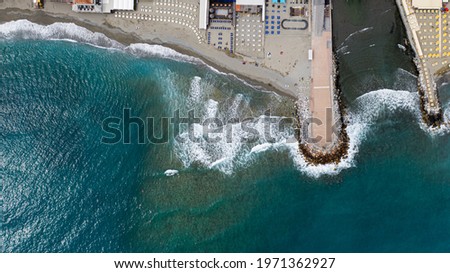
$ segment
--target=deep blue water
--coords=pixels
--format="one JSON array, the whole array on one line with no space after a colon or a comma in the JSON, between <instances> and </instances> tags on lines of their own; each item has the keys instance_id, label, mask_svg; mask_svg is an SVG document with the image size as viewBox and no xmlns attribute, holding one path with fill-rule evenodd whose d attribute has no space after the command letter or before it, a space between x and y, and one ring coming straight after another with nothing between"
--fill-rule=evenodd
<instances>
[{"instance_id":1,"label":"deep blue water","mask_svg":"<svg viewBox=\"0 0 450 273\"><path fill-rule=\"evenodd\" d=\"M352 140L352 154L342 165L317 168L306 166L296 151L296 144L284 144L282 140L293 135L291 131L274 131L275 145L263 140L248 144L239 142L241 132L237 129L230 142L209 143L175 142L171 134L169 144L137 144L136 127L132 131L132 144L101 144L103 119L111 116L120 117L124 108L131 108L133 115L141 117L170 117L174 111L194 109L201 118L259 117L269 108L276 116L289 115L292 103L273 93L257 90L230 76L219 74L201 64L132 54L127 50L110 50L72 42L12 39L0 41L0 123L2 143L0 173L2 184L3 209L1 229L5 252L337 252L450 252L450 133L431 133L421 126L413 74L406 54L374 63L372 69L357 75L350 71L352 59L359 55L339 53L347 78L342 79L343 92L349 107L349 134ZM441 97L448 115L450 87L441 87ZM345 21L357 29L364 29L370 21L359 22L357 17ZM383 43L392 44L391 50L399 50L396 44L402 30L398 28L398 38ZM178 174L170 177L163 174L167 170L179 170ZM379 53L371 46L372 53L365 53L369 59ZM338 39L344 40L349 34L340 33ZM347 39L350 48L357 45Z\"/></svg>"}]
</instances>

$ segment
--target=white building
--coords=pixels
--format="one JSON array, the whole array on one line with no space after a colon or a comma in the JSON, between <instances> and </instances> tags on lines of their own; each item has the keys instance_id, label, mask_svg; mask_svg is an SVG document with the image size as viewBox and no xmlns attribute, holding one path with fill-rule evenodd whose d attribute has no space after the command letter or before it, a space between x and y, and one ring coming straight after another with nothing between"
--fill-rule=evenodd
<instances>
[{"instance_id":1,"label":"white building","mask_svg":"<svg viewBox=\"0 0 450 273\"><path fill-rule=\"evenodd\" d=\"M102 12L106 13L110 13L113 10L134 10L134 0L102 0Z\"/></svg>"},{"instance_id":2,"label":"white building","mask_svg":"<svg viewBox=\"0 0 450 273\"><path fill-rule=\"evenodd\" d=\"M93 0L74 0L74 4L72 6L72 10L76 12L103 13L110 13L114 10L134 10L134 4L135 0L101 0L100 2Z\"/></svg>"},{"instance_id":3,"label":"white building","mask_svg":"<svg viewBox=\"0 0 450 273\"><path fill-rule=\"evenodd\" d=\"M420 9L440 9L442 6L442 0L412 0L412 3L413 7Z\"/></svg>"},{"instance_id":4,"label":"white building","mask_svg":"<svg viewBox=\"0 0 450 273\"><path fill-rule=\"evenodd\" d=\"M207 29L207 23L209 19L209 0L200 0L199 15L199 29Z\"/></svg>"},{"instance_id":5,"label":"white building","mask_svg":"<svg viewBox=\"0 0 450 273\"><path fill-rule=\"evenodd\" d=\"M200 0L199 15L199 29L207 29L208 22L209 18L209 9L210 1L208 0ZM262 10L262 21L264 21L265 17L265 0L236 0L236 5L247 6L261 6Z\"/></svg>"},{"instance_id":6,"label":"white building","mask_svg":"<svg viewBox=\"0 0 450 273\"><path fill-rule=\"evenodd\" d=\"M262 21L266 20L265 19L265 0L236 0L236 5L249 6L261 6L262 8Z\"/></svg>"}]
</instances>

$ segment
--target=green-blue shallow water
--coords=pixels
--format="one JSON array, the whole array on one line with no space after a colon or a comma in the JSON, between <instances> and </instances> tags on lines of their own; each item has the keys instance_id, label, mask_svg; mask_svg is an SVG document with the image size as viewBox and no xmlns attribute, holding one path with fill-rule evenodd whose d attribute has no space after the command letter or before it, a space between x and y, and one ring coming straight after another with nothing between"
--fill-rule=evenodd
<instances>
[{"instance_id":1,"label":"green-blue shallow water","mask_svg":"<svg viewBox=\"0 0 450 273\"><path fill-rule=\"evenodd\" d=\"M363 34L359 42L346 38L356 31L370 27L370 20L355 16L340 23L356 28L349 33L344 30L336 32L338 43L348 47L337 54L342 64L342 87L349 109L349 134L351 138L351 155L340 166L308 167L296 150L296 143L285 144L284 140L292 137L292 130L275 130L273 144L262 138L254 143L241 143L239 129L226 141L213 144L173 141L162 145L138 144L136 132L132 129L132 144L102 145L102 121L109 116L120 117L124 108L130 108L134 117L170 117L174 111L194 109L201 119L216 117L227 120L237 117L256 117L253 126L261 131L260 123L267 108L276 116L289 116L293 103L271 92L262 92L228 75L219 74L198 61L178 56L179 61L161 57L162 48L133 49L129 47L113 50L65 41L46 41L30 35L29 27L14 31L14 39L0 39L1 138L2 142L0 168L3 207L1 232L5 252L336 252L450 252L450 136L449 132L431 133L421 125L414 77L410 63L396 43L401 43L401 27L393 31L395 37L381 41L383 50L371 45L370 29L354 35ZM387 48L397 57L369 63L358 60L364 55L369 60ZM443 106L448 116L450 87L446 85L440 89ZM391 2L378 15L392 12L385 25L398 22ZM355 5L346 3L339 7L343 13L353 12ZM391 27L372 29L377 36L392 32ZM353 47L367 49L366 53L348 53ZM175 176L165 176L166 170L178 170ZM352 68L352 62L357 62L358 72ZM52 38L76 38L67 35ZM5 25L0 30L6 37Z\"/></svg>"}]
</instances>

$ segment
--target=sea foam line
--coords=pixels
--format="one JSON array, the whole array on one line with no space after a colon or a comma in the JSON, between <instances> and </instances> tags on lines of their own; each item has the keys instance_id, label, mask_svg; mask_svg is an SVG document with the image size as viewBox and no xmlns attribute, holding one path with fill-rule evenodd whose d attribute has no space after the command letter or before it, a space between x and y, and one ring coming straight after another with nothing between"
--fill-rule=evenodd
<instances>
[{"instance_id":1,"label":"sea foam line","mask_svg":"<svg viewBox=\"0 0 450 273\"><path fill-rule=\"evenodd\" d=\"M91 31L74 23L64 23L58 22L48 25L42 25L31 22L25 19L21 19L0 24L0 39L19 39L42 40L57 40L71 42L78 42L99 48L110 50L120 50L134 55L138 57L153 57L170 59L182 62L192 63L206 67L217 74L231 77L252 88L263 92L267 92L277 94L272 91L263 89L261 86L252 84L232 73L228 73L222 72L198 58L180 53L173 49L160 45L141 43L134 43L126 46L112 39L108 38L105 34Z\"/></svg>"},{"instance_id":2,"label":"sea foam line","mask_svg":"<svg viewBox=\"0 0 450 273\"><path fill-rule=\"evenodd\" d=\"M108 38L105 34L91 31L74 23L62 23L58 22L48 25L42 25L31 22L25 19L21 19L0 24L0 39L20 39L43 40L59 40L64 41L77 42L105 49L118 49L132 54L139 57L155 57L172 59L174 60L205 65L215 72L222 73L216 69L207 65L202 60L178 52L170 48L159 45L153 45L142 43L136 43L126 46L112 39Z\"/></svg>"},{"instance_id":3,"label":"sea foam line","mask_svg":"<svg viewBox=\"0 0 450 273\"><path fill-rule=\"evenodd\" d=\"M372 28L374 27L368 27L364 28L360 30L354 32L349 35L342 43L342 44L337 47L338 52L342 47L343 47L346 42L356 35L361 34L367 32L374 29Z\"/></svg>"}]
</instances>

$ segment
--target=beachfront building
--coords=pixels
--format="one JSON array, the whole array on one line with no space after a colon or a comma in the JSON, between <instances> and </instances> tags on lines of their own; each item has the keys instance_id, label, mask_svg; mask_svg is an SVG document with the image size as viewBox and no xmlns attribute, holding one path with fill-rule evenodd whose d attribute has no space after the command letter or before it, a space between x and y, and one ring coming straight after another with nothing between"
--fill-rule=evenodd
<instances>
[{"instance_id":1,"label":"beachfront building","mask_svg":"<svg viewBox=\"0 0 450 273\"><path fill-rule=\"evenodd\" d=\"M241 12L257 14L261 13L261 21L264 21L265 17L265 0L236 0L236 12Z\"/></svg>"},{"instance_id":2,"label":"beachfront building","mask_svg":"<svg viewBox=\"0 0 450 273\"><path fill-rule=\"evenodd\" d=\"M446 1L438 0L412 0L412 6L418 9L438 9L442 8L443 2L445 2Z\"/></svg>"},{"instance_id":3,"label":"beachfront building","mask_svg":"<svg viewBox=\"0 0 450 273\"><path fill-rule=\"evenodd\" d=\"M208 25L209 15L209 4L210 6L209 0L200 0L199 5L199 29L204 30L206 30Z\"/></svg>"},{"instance_id":4,"label":"beachfront building","mask_svg":"<svg viewBox=\"0 0 450 273\"><path fill-rule=\"evenodd\" d=\"M249 14L257 14L261 15L260 20L263 22L265 18L265 0L199 0L199 29L206 30L212 20L216 19L223 20L227 20L234 25L235 25L236 14L240 13Z\"/></svg>"},{"instance_id":5,"label":"beachfront building","mask_svg":"<svg viewBox=\"0 0 450 273\"><path fill-rule=\"evenodd\" d=\"M75 0L72 6L72 10L76 12L97 13L110 13L114 11L129 10L129 11L134 10L135 0Z\"/></svg>"},{"instance_id":6,"label":"beachfront building","mask_svg":"<svg viewBox=\"0 0 450 273\"><path fill-rule=\"evenodd\" d=\"M240 54L263 57L263 31L265 16L266 0L200 0L199 5L199 13L198 28L206 31L207 44L219 49L232 53L236 52L236 45L240 45L241 50ZM255 54L249 54L243 51L249 51ZM239 41L236 40L237 36L241 37Z\"/></svg>"},{"instance_id":7,"label":"beachfront building","mask_svg":"<svg viewBox=\"0 0 450 273\"><path fill-rule=\"evenodd\" d=\"M211 0L207 12L207 29L206 33L207 39L207 44L211 45L217 49L227 51L234 54L235 36L235 15L234 4L233 0Z\"/></svg>"},{"instance_id":8,"label":"beachfront building","mask_svg":"<svg viewBox=\"0 0 450 273\"><path fill-rule=\"evenodd\" d=\"M111 13L111 11L122 10L134 10L134 0L101 0L102 6L102 12L107 13Z\"/></svg>"}]
</instances>

